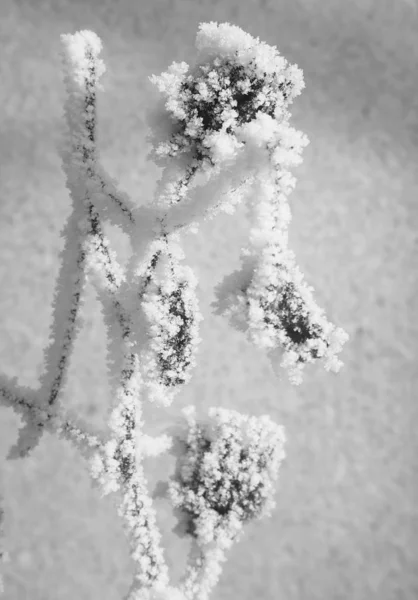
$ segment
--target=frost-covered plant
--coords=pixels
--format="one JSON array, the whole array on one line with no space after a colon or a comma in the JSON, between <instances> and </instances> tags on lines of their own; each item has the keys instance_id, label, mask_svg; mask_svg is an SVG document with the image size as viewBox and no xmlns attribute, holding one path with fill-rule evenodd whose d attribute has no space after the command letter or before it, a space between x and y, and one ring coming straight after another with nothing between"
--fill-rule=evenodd
<instances>
[{"instance_id":1,"label":"frost-covered plant","mask_svg":"<svg viewBox=\"0 0 418 600\"><path fill-rule=\"evenodd\" d=\"M29 455L46 430L72 442L88 461L92 479L103 495L118 492L118 514L122 517L137 570L125 600L173 600L206 598L219 576L225 551L239 537L246 521L268 515L274 506L274 489L283 452L284 431L266 416L256 418L223 409L210 409L207 423L197 423L192 406L186 411L189 427L177 472L168 488L175 509L182 514L198 551L178 589L171 586L142 463L144 456L157 456L173 447L173 438L167 434L154 438L143 433L142 405L147 400L161 407L169 406L183 385L188 384L196 359L201 317L196 291L197 279L190 267L184 266L180 232L197 232L201 220L214 218L221 211L232 214L245 198L253 220L248 246L241 251L242 269L228 276L217 287L216 313L229 317L232 325L246 333L249 341L267 350L277 368L276 353L283 353L280 365L288 371L291 383L301 383L303 365L323 357L326 369L338 371L342 363L335 358L349 336L329 322L314 301L289 249L287 229L291 217L287 197L296 183L287 168L300 163L307 137L289 126L289 106L304 87L302 71L279 55L278 50L252 37L234 25L201 23L196 38L197 60L191 68L185 63L173 63L164 74L150 77L161 93L160 100L148 113L150 152L148 157L164 169L152 203L138 207L103 170L96 142L96 94L105 66L98 57L103 44L91 30L61 36L67 98L65 106L67 129L59 150L73 209L62 233L65 241L53 305L52 341L45 351L45 368L36 391L18 384L17 379L0 375L0 402L22 415L25 424L7 458L16 459ZM86 424L62 406L69 359L81 323L79 312L87 279L95 286L103 311L107 337L107 366L113 401L108 435L91 435ZM120 227L129 238L134 252L126 267L120 266L101 227L104 220Z\"/></svg>"}]
</instances>

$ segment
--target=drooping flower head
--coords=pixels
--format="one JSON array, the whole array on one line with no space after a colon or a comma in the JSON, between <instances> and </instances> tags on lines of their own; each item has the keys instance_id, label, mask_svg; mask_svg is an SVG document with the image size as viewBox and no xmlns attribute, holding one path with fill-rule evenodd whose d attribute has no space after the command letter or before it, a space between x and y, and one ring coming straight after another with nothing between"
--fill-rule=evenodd
<instances>
[{"instance_id":1,"label":"drooping flower head","mask_svg":"<svg viewBox=\"0 0 418 600\"><path fill-rule=\"evenodd\" d=\"M217 287L216 294L217 300L211 304L215 309L215 314L222 314L228 317L231 325L239 331L246 333L247 339L257 347L266 351L275 371L277 374L277 360L281 356L280 366L286 369L291 383L298 386L303 380L303 371L306 364L322 359L325 370L338 372L343 363L336 357L349 337L346 332L329 321L324 312L315 301L313 295L314 288L304 281L304 276L296 264L294 253L283 245L278 244L267 244L258 255L248 253L243 259L242 270L226 277Z\"/></svg>"}]
</instances>

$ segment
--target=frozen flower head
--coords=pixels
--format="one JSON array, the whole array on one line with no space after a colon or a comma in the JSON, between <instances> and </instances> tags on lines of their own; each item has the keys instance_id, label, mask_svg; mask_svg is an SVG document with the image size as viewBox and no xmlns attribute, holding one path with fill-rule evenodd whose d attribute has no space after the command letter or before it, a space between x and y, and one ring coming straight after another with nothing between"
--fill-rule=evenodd
<instances>
[{"instance_id":1,"label":"frozen flower head","mask_svg":"<svg viewBox=\"0 0 418 600\"><path fill-rule=\"evenodd\" d=\"M253 121L259 112L279 121L285 113L285 107L304 89L303 72L294 65L290 65L279 54L276 48L261 42L239 28L228 23L219 24L212 22L200 24L196 39L198 55L195 67L190 73L187 63L173 63L166 72L158 76L153 75L150 79L165 97L166 119L162 118L162 105L149 114L149 122L155 134L147 139L155 145L150 157L158 164L165 167L168 158L184 153L191 153L191 164L196 168L201 165L206 168L233 157L239 144L235 136L236 129Z\"/></svg>"},{"instance_id":2,"label":"frozen flower head","mask_svg":"<svg viewBox=\"0 0 418 600\"><path fill-rule=\"evenodd\" d=\"M280 464L284 456L283 446L285 439L283 428L275 424L268 416L257 417L247 417L231 410L211 408L209 412L210 421L202 425L196 423L193 406L185 409L189 427L186 449L181 465L169 488L172 501L188 518L188 533L196 537L201 544L210 543L225 535L231 539L235 537L244 523L254 518L268 515L275 504L273 497Z\"/></svg>"}]
</instances>

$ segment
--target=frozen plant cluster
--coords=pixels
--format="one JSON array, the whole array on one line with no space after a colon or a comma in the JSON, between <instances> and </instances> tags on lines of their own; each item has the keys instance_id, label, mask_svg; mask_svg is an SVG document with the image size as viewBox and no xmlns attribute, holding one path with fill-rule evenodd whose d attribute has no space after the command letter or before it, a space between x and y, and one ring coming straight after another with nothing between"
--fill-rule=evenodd
<instances>
[{"instance_id":1,"label":"frozen plant cluster","mask_svg":"<svg viewBox=\"0 0 418 600\"><path fill-rule=\"evenodd\" d=\"M240 538L245 522L269 515L275 504L274 491L284 452L285 432L267 416L248 417L231 410L211 408L205 421L198 422L193 406L184 409L188 430L176 440L183 443L176 472L168 485L169 498L186 525L196 549L179 587L172 587L143 467L143 458L175 450L171 435L149 436L143 430L143 404L147 401L162 409L170 405L183 386L190 381L198 350L200 314L196 290L198 277L185 265L180 233L198 231L199 224L223 211L231 215L244 200L247 204L252 223L247 247L241 249L242 269L227 276L217 285L214 309L258 347L266 350L277 373L279 362L293 384L301 384L304 365L323 359L325 368L337 372L342 364L336 357L349 336L327 320L323 310L317 306L288 246L287 230L291 216L287 197L296 184L288 168L300 164L307 137L290 126L288 108L304 87L302 71L279 55L277 50L229 23L201 23L196 38L197 58L193 66L174 62L165 73L149 78L160 92L159 100L148 112L150 152L148 158L164 169L152 202L138 206L118 186L101 165L96 136L96 96L105 67L99 56L103 44L96 34L87 30L61 36L64 79L67 95L65 106L66 128L59 151L73 209L61 234L65 242L54 296L50 343L44 351L44 371L36 390L19 385L17 379L0 375L0 402L20 414L24 422L8 459L24 458L37 446L45 430L71 442L86 459L93 482L103 495L113 494L130 544L135 573L124 600L205 600L218 580L227 549ZM75 338L82 325L80 314L86 281L94 286L102 306L107 338L107 366L112 402L106 435L93 435L79 417L64 407L63 394ZM126 266L120 265L102 228L105 221L121 228L129 238L133 253ZM0 526L4 515L0 505Z\"/></svg>"}]
</instances>

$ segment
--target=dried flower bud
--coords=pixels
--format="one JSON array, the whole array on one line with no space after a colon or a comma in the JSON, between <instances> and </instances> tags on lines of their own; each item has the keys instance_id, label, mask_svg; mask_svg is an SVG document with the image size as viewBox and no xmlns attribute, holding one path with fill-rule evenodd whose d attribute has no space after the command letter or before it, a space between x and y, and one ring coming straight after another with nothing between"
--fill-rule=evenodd
<instances>
[{"instance_id":1,"label":"dried flower bud","mask_svg":"<svg viewBox=\"0 0 418 600\"><path fill-rule=\"evenodd\" d=\"M294 263L294 253L278 245L270 244L261 250L258 261L246 257L244 276L235 275L229 277L228 290L226 285L219 286L219 296L218 309L231 318L231 325L247 333L250 341L259 347L270 351L280 347L285 351L280 365L288 370L290 382L297 385L302 382L302 372L304 365L320 358L325 359L325 369L338 372L343 363L336 358L349 336L342 328L337 328L326 319L324 312L315 302L312 295L313 288L303 281L303 275ZM275 356L272 352L271 359Z\"/></svg>"},{"instance_id":2,"label":"dried flower bud","mask_svg":"<svg viewBox=\"0 0 418 600\"><path fill-rule=\"evenodd\" d=\"M142 325L139 329L145 333L149 342L142 354L144 381L151 401L156 401L167 405L176 392L175 388L189 382L191 370L195 364L195 354L200 341L198 325L203 318L199 311L195 289L198 281L190 267L180 265L178 261L178 251L171 239L167 242L157 242L161 249L154 254L149 262L139 296ZM167 388L172 388L171 393L167 395Z\"/></svg>"},{"instance_id":3,"label":"dried flower bud","mask_svg":"<svg viewBox=\"0 0 418 600\"><path fill-rule=\"evenodd\" d=\"M260 418L241 416L238 412L221 409L210 409L209 415L215 423L196 424L193 407L188 407L186 413L189 426L189 431L184 455L181 460L176 474L169 486L172 503L186 514L188 519L188 533L194 536L203 544L209 543L226 533L231 540L238 534L244 523L254 518L268 515L275 504L273 499L274 485L278 475L278 469L284 456L283 445L285 440L283 428L273 423L267 415Z\"/></svg>"}]
</instances>

